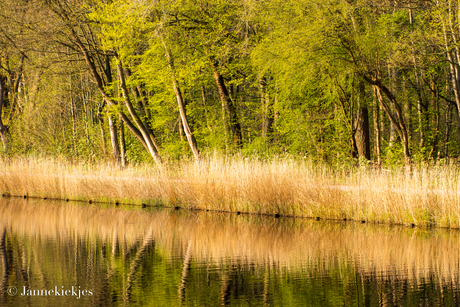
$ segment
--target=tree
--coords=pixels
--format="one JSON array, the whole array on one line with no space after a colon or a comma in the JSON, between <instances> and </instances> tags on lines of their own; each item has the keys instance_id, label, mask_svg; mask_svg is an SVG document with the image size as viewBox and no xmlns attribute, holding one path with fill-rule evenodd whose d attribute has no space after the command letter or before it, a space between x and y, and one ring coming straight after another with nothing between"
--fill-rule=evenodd
<instances>
[{"instance_id":1,"label":"tree","mask_svg":"<svg viewBox=\"0 0 460 307\"><path fill-rule=\"evenodd\" d=\"M124 97L124 103L131 118L130 120L124 112L117 108L117 103L107 90L109 85L107 79L104 80L100 72L106 72L106 77L111 71L103 69L104 65L103 59L111 55L104 51L100 43L96 38L90 21L86 17L84 9L84 3L71 3L64 1L44 0L46 4L54 14L59 27L60 39L67 45L74 50L78 51L83 57L91 73L104 100L117 111L122 120L130 130L139 140L144 146L158 165L161 165L161 159L154 143L153 137L143 123L130 100L125 87L124 76L124 71L120 69L122 64L118 62L118 74Z\"/></svg>"}]
</instances>

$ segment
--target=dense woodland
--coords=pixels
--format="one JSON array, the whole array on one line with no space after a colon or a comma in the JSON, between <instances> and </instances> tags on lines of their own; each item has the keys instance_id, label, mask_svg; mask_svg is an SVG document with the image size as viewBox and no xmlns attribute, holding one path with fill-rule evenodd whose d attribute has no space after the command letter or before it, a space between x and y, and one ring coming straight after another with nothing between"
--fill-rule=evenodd
<instances>
[{"instance_id":1,"label":"dense woodland","mask_svg":"<svg viewBox=\"0 0 460 307\"><path fill-rule=\"evenodd\" d=\"M166 0L0 0L0 135L3 143L2 156L27 155L56 156L85 161L114 161L118 164L140 161L152 161L158 164L165 160L192 159L211 153L265 156L287 154L335 164L345 161L367 161L377 165L457 158L460 152L460 1L454 0Z\"/></svg>"}]
</instances>

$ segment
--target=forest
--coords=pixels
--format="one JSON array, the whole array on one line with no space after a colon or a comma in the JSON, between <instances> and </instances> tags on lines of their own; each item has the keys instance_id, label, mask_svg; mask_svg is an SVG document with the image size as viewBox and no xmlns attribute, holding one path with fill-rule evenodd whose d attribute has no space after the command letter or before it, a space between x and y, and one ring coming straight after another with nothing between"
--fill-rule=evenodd
<instances>
[{"instance_id":1,"label":"forest","mask_svg":"<svg viewBox=\"0 0 460 307\"><path fill-rule=\"evenodd\" d=\"M283 155L303 157L333 165L348 161L378 165L408 165L419 162L456 158L460 153L460 0L131 0L0 0L0 118L1 154L6 157L23 156L48 156L88 162L112 161L118 165L149 161L160 166L164 161L193 160L214 153L264 157Z\"/></svg>"}]
</instances>

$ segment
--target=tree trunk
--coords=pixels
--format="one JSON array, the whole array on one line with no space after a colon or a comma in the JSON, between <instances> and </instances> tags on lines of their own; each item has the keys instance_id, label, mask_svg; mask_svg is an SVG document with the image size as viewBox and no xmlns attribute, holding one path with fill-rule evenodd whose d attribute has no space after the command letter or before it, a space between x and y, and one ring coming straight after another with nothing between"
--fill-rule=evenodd
<instances>
[{"instance_id":1,"label":"tree trunk","mask_svg":"<svg viewBox=\"0 0 460 307\"><path fill-rule=\"evenodd\" d=\"M209 116L206 103L206 97L205 93L204 86L202 86L200 87L201 93L202 103L205 115L207 128L208 129L210 133L212 133L212 129L209 123Z\"/></svg>"},{"instance_id":2,"label":"tree trunk","mask_svg":"<svg viewBox=\"0 0 460 307\"><path fill-rule=\"evenodd\" d=\"M122 85L123 94L125 95L125 103L128 107L129 112L136 125L136 127L121 110L118 114L130 130L139 140L150 154L158 166L162 165L161 159L149 135L142 126L137 114L131 104L127 95L127 91L124 79L119 81ZM99 91L104 99L109 105L114 106L118 104L112 100L105 90L103 81L89 52L79 38L77 34L73 31L73 37L77 45L80 49L82 53L99 90ZM125 77L122 73L121 76Z\"/></svg>"},{"instance_id":3,"label":"tree trunk","mask_svg":"<svg viewBox=\"0 0 460 307\"><path fill-rule=\"evenodd\" d=\"M222 75L218 71L217 64L211 58L210 60L211 67L213 71L214 78L216 82L223 107L226 111L229 121L231 131L233 139L233 144L238 148L242 148L242 137L241 128L235 106L230 96L226 86Z\"/></svg>"},{"instance_id":4,"label":"tree trunk","mask_svg":"<svg viewBox=\"0 0 460 307\"><path fill-rule=\"evenodd\" d=\"M424 105L423 101L422 92L422 87L419 75L418 70L417 64L415 56L415 51L413 51L414 72L415 76L415 82L417 97L417 107L419 136L420 138L419 144L419 148L422 149L425 147L425 128L428 132L430 128L425 126L430 122L424 117L428 114L427 105Z\"/></svg>"},{"instance_id":5,"label":"tree trunk","mask_svg":"<svg viewBox=\"0 0 460 307\"><path fill-rule=\"evenodd\" d=\"M359 94L359 100L358 113L356 125L356 144L359 157L370 161L371 156L370 149L370 142L369 119L369 113L366 101L365 100L365 88L364 84L361 79L358 86Z\"/></svg>"},{"instance_id":6,"label":"tree trunk","mask_svg":"<svg viewBox=\"0 0 460 307\"><path fill-rule=\"evenodd\" d=\"M77 137L76 136L77 133L76 128L76 116L75 112L76 106L75 106L73 97L71 92L70 102L72 123L72 135L74 154L77 158L78 157L78 153L76 141Z\"/></svg>"},{"instance_id":7,"label":"tree trunk","mask_svg":"<svg viewBox=\"0 0 460 307\"><path fill-rule=\"evenodd\" d=\"M127 163L126 154L125 132L124 125L124 124L120 117L119 125L119 129L120 135L119 139L120 149L121 166L124 167L125 167Z\"/></svg>"},{"instance_id":8,"label":"tree trunk","mask_svg":"<svg viewBox=\"0 0 460 307\"><path fill-rule=\"evenodd\" d=\"M102 149L104 157L107 158L107 147L105 133L104 128L103 115L102 111L105 105L105 100L100 106L99 104L97 115L96 115L98 120L101 136L102 145Z\"/></svg>"},{"instance_id":9,"label":"tree trunk","mask_svg":"<svg viewBox=\"0 0 460 307\"><path fill-rule=\"evenodd\" d=\"M445 49L447 57L449 63L452 89L454 93L456 108L457 106L457 110L460 110L460 79L459 52L458 47L453 49L448 45L451 43L448 37L450 35L453 40L455 46L457 43L457 41L453 27L452 22L449 17L450 30L448 29L446 24L443 19L442 21ZM458 112L456 123L460 130L460 112ZM448 9L449 16L452 14L450 6ZM448 150L446 144L446 153ZM446 128L447 132L449 130Z\"/></svg>"},{"instance_id":10,"label":"tree trunk","mask_svg":"<svg viewBox=\"0 0 460 307\"><path fill-rule=\"evenodd\" d=\"M15 82L11 84L13 89L13 93L14 93L11 98L11 109L8 118L7 124L8 126L11 122L13 118L13 116L15 112L18 99L17 95L19 91L19 88L20 82L23 72L24 57L25 57L23 53L21 53L20 64L17 74Z\"/></svg>"},{"instance_id":11,"label":"tree trunk","mask_svg":"<svg viewBox=\"0 0 460 307\"><path fill-rule=\"evenodd\" d=\"M450 104L449 103L445 117L446 127L445 133L444 148L444 158L448 158L449 154L449 144L450 130L451 114L451 110L452 108Z\"/></svg>"},{"instance_id":12,"label":"tree trunk","mask_svg":"<svg viewBox=\"0 0 460 307\"><path fill-rule=\"evenodd\" d=\"M358 113L356 133L356 142L358 153L360 158L364 158L369 161L371 157L370 154L370 141L369 124L369 120L368 109L366 105L365 107L361 107Z\"/></svg>"},{"instance_id":13,"label":"tree trunk","mask_svg":"<svg viewBox=\"0 0 460 307\"><path fill-rule=\"evenodd\" d=\"M389 142L388 146L393 149L395 143L400 141L397 125L394 122L390 121L390 129ZM396 70L389 65L388 66L388 74L390 77L390 89L396 96L398 91L397 82L397 74ZM390 104L389 108L390 112L394 113L394 106Z\"/></svg>"},{"instance_id":14,"label":"tree trunk","mask_svg":"<svg viewBox=\"0 0 460 307\"><path fill-rule=\"evenodd\" d=\"M262 109L262 136L263 138L267 138L271 135L273 123L274 122L273 111L273 107L268 93L266 89L266 81L262 79L260 82L261 107Z\"/></svg>"},{"instance_id":15,"label":"tree trunk","mask_svg":"<svg viewBox=\"0 0 460 307\"><path fill-rule=\"evenodd\" d=\"M105 87L104 81L98 71L95 61L99 62L100 68L104 69L103 64L98 55L91 54L87 36L85 43L84 41L79 33L83 28L83 24L76 24L71 12L67 9L71 7L62 4L58 1L46 1L46 3L56 15L64 24L70 32L69 37L70 44L71 44L77 49L79 49L84 58L93 77L99 91L104 99L109 105L113 106L118 105L110 96ZM120 76L124 79L120 81L124 97L125 103L132 118L135 124L121 111L117 111L122 120L130 130L138 139L150 154L158 166L161 167L162 163L161 159L148 133L143 126L129 99L124 78L124 74L120 70ZM105 56L105 64L110 63ZM86 30L92 31L88 27Z\"/></svg>"},{"instance_id":16,"label":"tree trunk","mask_svg":"<svg viewBox=\"0 0 460 307\"><path fill-rule=\"evenodd\" d=\"M161 160L157 151L152 141L148 132L144 127L130 100L125 80L122 64L120 60L118 60L117 69L121 89L125 104L131 116L139 130L141 134L143 140L147 147L149 152L156 161L158 165L161 165ZM124 113L119 113L123 120Z\"/></svg>"},{"instance_id":17,"label":"tree trunk","mask_svg":"<svg viewBox=\"0 0 460 307\"><path fill-rule=\"evenodd\" d=\"M435 159L438 157L436 155L437 151L438 141L440 133L440 117L441 117L439 105L439 91L437 87L436 86L435 82L432 77L431 81L432 87L434 90L432 93L432 103L435 107L435 129L433 135L434 135L432 144L430 152L428 156L429 157Z\"/></svg>"},{"instance_id":18,"label":"tree trunk","mask_svg":"<svg viewBox=\"0 0 460 307\"><path fill-rule=\"evenodd\" d=\"M408 171L411 171L411 163L412 165L409 143L408 135L402 111L400 106L397 102L395 98L388 88L381 84L380 80L374 80L364 77L369 83L373 84L377 94L378 100L381 105L390 119L390 120L396 127L402 142L403 148L403 152L406 166ZM389 107L382 95L382 91L390 101L395 108L396 113L397 117L394 116Z\"/></svg>"},{"instance_id":19,"label":"tree trunk","mask_svg":"<svg viewBox=\"0 0 460 307\"><path fill-rule=\"evenodd\" d=\"M191 130L189 125L188 120L186 113L186 107L182 95L177 79L176 79L174 63L171 53L163 40L163 44L165 49L169 67L170 67L173 86L174 91L178 105L183 129L188 141L190 147L194 156L195 160L200 160L200 155L195 137Z\"/></svg>"},{"instance_id":20,"label":"tree trunk","mask_svg":"<svg viewBox=\"0 0 460 307\"><path fill-rule=\"evenodd\" d=\"M377 159L377 164L380 168L382 162L381 155L381 139L380 118L380 108L377 99L377 95L375 89L374 90L374 118L373 116L374 124L375 143L375 147Z\"/></svg>"},{"instance_id":21,"label":"tree trunk","mask_svg":"<svg viewBox=\"0 0 460 307\"><path fill-rule=\"evenodd\" d=\"M358 149L356 139L356 131L354 113L354 103L350 96L344 89L340 84L336 84L338 99L341 111L342 111L346 125L349 130L351 145L350 153L352 158L358 158Z\"/></svg>"},{"instance_id":22,"label":"tree trunk","mask_svg":"<svg viewBox=\"0 0 460 307\"><path fill-rule=\"evenodd\" d=\"M7 148L7 137L8 129L6 125L4 125L3 120L3 113L5 105L4 92L5 92L3 76L0 75L0 137L2 141L5 151Z\"/></svg>"},{"instance_id":23,"label":"tree trunk","mask_svg":"<svg viewBox=\"0 0 460 307\"><path fill-rule=\"evenodd\" d=\"M144 94L142 88L139 84L137 87L131 89L133 96L138 104L138 108L137 109L140 115L142 123L144 128L148 133L151 140L157 151L158 152L160 152L160 148L157 142L156 141L154 134L151 128L150 128L146 119L148 118L147 107L147 101L145 98L145 92ZM131 74L128 70L126 75L130 76Z\"/></svg>"},{"instance_id":24,"label":"tree trunk","mask_svg":"<svg viewBox=\"0 0 460 307\"><path fill-rule=\"evenodd\" d=\"M113 158L116 165L120 165L121 160L120 159L120 151L119 146L117 129L115 119L114 121L113 115L109 113L108 118L109 128L111 139Z\"/></svg>"},{"instance_id":25,"label":"tree trunk","mask_svg":"<svg viewBox=\"0 0 460 307\"><path fill-rule=\"evenodd\" d=\"M113 115L108 110L107 113L109 127L109 130L111 139L112 149L113 158L116 165L119 166L121 161L120 158L120 151L118 139L118 134L116 122ZM111 65L110 64L110 59L108 55L106 55L105 58L105 63L104 72L106 76L107 80L107 83L110 84L113 82Z\"/></svg>"}]
</instances>

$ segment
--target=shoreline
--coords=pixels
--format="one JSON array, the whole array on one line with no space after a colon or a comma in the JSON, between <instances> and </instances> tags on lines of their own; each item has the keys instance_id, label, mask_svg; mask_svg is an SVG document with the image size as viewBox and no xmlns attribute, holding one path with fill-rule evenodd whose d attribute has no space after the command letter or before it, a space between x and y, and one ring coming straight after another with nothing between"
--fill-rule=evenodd
<instances>
[{"instance_id":1,"label":"shoreline","mask_svg":"<svg viewBox=\"0 0 460 307\"><path fill-rule=\"evenodd\" d=\"M365 224L397 226L411 228L417 227L426 228L433 228L433 226L424 226L412 224L386 223L382 223L377 221L355 220L345 218L341 219L336 219L316 217L287 215L263 213L232 211L219 211L210 209L192 208L182 207L178 206L174 207L163 205L158 203L153 205L130 203L114 201L94 201L90 199L86 200L80 199L70 199L52 198L44 196L13 195L5 194L0 195L4 199L13 198L29 200L42 200L79 203L91 205L103 204L104 205L112 205L116 207L121 206L148 208L157 208L175 210L184 210L204 212L218 213L240 215L261 216L277 218L284 218L303 219L319 221L338 222L347 222L361 224ZM435 228L458 230L460 230L460 227L450 228L448 227L438 226Z\"/></svg>"}]
</instances>

